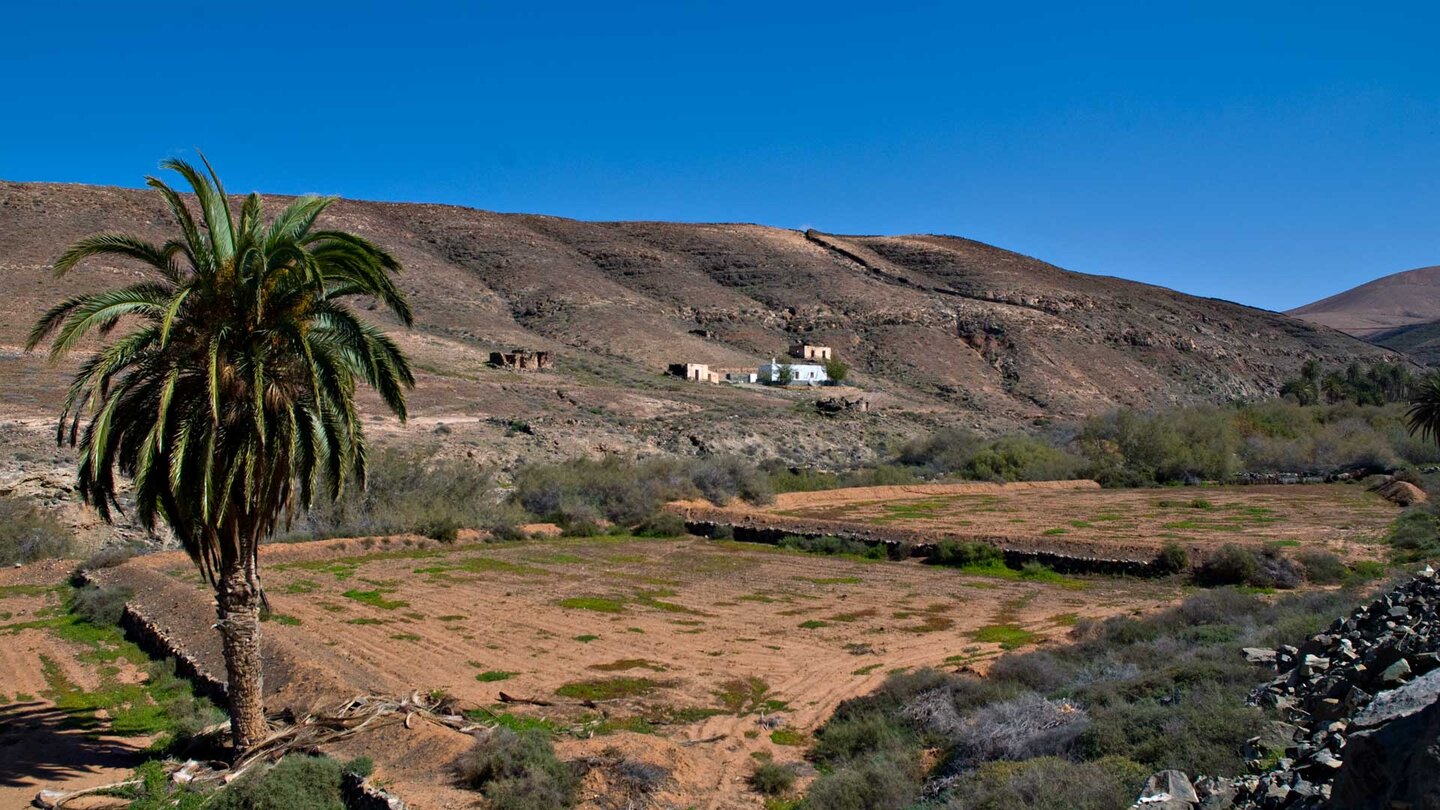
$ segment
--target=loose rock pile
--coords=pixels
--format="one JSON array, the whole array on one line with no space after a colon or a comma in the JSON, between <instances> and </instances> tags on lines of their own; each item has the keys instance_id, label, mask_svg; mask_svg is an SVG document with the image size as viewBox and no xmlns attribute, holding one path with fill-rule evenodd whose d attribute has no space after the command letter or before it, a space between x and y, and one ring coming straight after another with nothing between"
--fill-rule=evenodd
<instances>
[{"instance_id":1,"label":"loose rock pile","mask_svg":"<svg viewBox=\"0 0 1440 810\"><path fill-rule=\"evenodd\" d=\"M1249 648L1244 651L1249 661L1273 665L1279 676L1252 692L1251 701L1281 714L1286 721L1272 723L1266 736L1251 741L1249 756L1259 774L1227 779L1199 778L1192 782L1179 771L1165 771L1151 778L1134 807L1146 810L1294 810L1440 807L1440 581L1430 569L1295 647L1286 644L1274 650Z\"/></svg>"}]
</instances>

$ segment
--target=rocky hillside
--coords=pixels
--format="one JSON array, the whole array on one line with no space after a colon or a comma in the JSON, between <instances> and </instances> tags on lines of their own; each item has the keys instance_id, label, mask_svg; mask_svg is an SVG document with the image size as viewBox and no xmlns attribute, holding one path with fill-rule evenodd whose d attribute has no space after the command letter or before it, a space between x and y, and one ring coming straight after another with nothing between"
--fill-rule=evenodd
<instances>
[{"instance_id":1,"label":"rocky hillside","mask_svg":"<svg viewBox=\"0 0 1440 810\"><path fill-rule=\"evenodd\" d=\"M394 250L408 269L401 282L416 302L417 328L401 337L422 371L409 438L505 463L519 458L580 453L729 450L826 465L863 460L877 447L947 423L998 431L1040 418L1071 419L1121 406L1152 406L1268 395L1308 357L1333 365L1387 354L1339 332L1278 314L1117 279L1076 273L989 245L945 236L839 236L740 224L598 223L434 205L345 201L332 208L327 225L353 229ZM58 283L46 268L63 244L99 230L122 229L160 238L171 226L159 197L148 190L0 182L0 377L6 419L39 429L61 395L67 369L19 352L28 327L43 309L70 292L125 283L139 276L122 265L89 267ZM686 362L753 367L801 339L831 345L853 368L852 380L872 400L869 412L821 418L807 404L817 393L688 384L662 376L667 363ZM486 366L489 351L515 348L549 350L556 359L553 372L527 375ZM399 428L377 421L382 436Z\"/></svg>"},{"instance_id":2,"label":"rocky hillside","mask_svg":"<svg viewBox=\"0 0 1440 810\"><path fill-rule=\"evenodd\" d=\"M1287 314L1378 342L1380 334L1440 320L1440 266L1430 266L1388 275L1316 302L1290 310Z\"/></svg>"}]
</instances>

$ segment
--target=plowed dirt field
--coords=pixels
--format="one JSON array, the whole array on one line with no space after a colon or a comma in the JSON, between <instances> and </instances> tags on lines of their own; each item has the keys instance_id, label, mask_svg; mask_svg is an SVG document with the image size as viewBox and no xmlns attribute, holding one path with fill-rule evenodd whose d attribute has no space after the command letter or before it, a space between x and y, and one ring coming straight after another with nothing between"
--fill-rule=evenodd
<instances>
[{"instance_id":1,"label":"plowed dirt field","mask_svg":"<svg viewBox=\"0 0 1440 810\"><path fill-rule=\"evenodd\" d=\"M758 751L782 761L799 761L807 737L844 699L872 691L889 673L906 668L980 666L1002 650L1061 639L1079 619L1154 609L1179 597L1178 587L1151 582L1096 578L1039 581L970 575L911 562L869 562L785 552L761 546L689 539L604 538L439 546L415 539L322 542L266 547L262 570L277 615L264 628L275 657L305 661L302 669L279 664L267 675L271 693L343 700L354 693L405 694L436 689L452 693L481 721L543 725L556 733L562 756L596 757L609 748L671 770L672 779L658 806L755 809L763 803L744 783ZM182 643L200 648L215 643L195 607L210 600L182 555L151 555L108 573L137 587L137 602ZM379 776L415 807L463 807L474 797L455 787L449 771L456 741L431 744L425 756L392 739L387 750L365 750L379 762ZM499 693L552 705L501 705Z\"/></svg>"}]
</instances>

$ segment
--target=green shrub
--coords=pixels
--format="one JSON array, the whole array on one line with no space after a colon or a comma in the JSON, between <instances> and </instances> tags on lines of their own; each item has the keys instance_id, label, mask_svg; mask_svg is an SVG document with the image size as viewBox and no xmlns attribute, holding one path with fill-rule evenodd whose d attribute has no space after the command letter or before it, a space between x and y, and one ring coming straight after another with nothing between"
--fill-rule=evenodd
<instances>
[{"instance_id":1,"label":"green shrub","mask_svg":"<svg viewBox=\"0 0 1440 810\"><path fill-rule=\"evenodd\" d=\"M119 624L126 603L133 595L133 590L127 587L115 585L102 586L91 584L75 589L72 598L72 610L91 624L103 626L109 626Z\"/></svg>"},{"instance_id":2,"label":"green shrub","mask_svg":"<svg viewBox=\"0 0 1440 810\"><path fill-rule=\"evenodd\" d=\"M870 711L830 721L817 732L810 756L819 763L835 764L876 753L896 754L908 751L916 745L916 735L909 725L888 714L877 711Z\"/></svg>"},{"instance_id":3,"label":"green shrub","mask_svg":"<svg viewBox=\"0 0 1440 810\"><path fill-rule=\"evenodd\" d=\"M0 565L8 566L18 563L26 563L41 559L63 557L71 553L73 546L73 537L50 512L40 510L21 498L6 495L0 497Z\"/></svg>"},{"instance_id":4,"label":"green shrub","mask_svg":"<svg viewBox=\"0 0 1440 810\"><path fill-rule=\"evenodd\" d=\"M499 521L522 522L523 512L501 502L492 473L464 460L436 460L394 449L372 454L366 484L363 488L350 481L337 501L319 497L309 511L298 517L282 540L319 537L387 535L411 532L445 542L452 542L460 528L484 528Z\"/></svg>"},{"instance_id":5,"label":"green shrub","mask_svg":"<svg viewBox=\"0 0 1440 810\"><path fill-rule=\"evenodd\" d=\"M1403 561L1415 561L1434 558L1440 555L1440 524L1429 504L1407 508L1392 525L1387 541L1396 551L1396 556Z\"/></svg>"},{"instance_id":6,"label":"green shrub","mask_svg":"<svg viewBox=\"0 0 1440 810\"><path fill-rule=\"evenodd\" d=\"M482 792L491 807L501 810L549 810L572 807L575 803L579 780L573 768L556 757L548 735L542 731L530 729L517 732L506 728L497 728L477 738L473 746L456 762L456 770L462 782Z\"/></svg>"},{"instance_id":7,"label":"green shrub","mask_svg":"<svg viewBox=\"0 0 1440 810\"><path fill-rule=\"evenodd\" d=\"M238 779L216 794L206 807L218 810L345 810L340 791L343 774L359 767L369 767L368 760L356 761L354 766L326 757L290 753L272 767L260 766Z\"/></svg>"},{"instance_id":8,"label":"green shrub","mask_svg":"<svg viewBox=\"0 0 1440 810\"><path fill-rule=\"evenodd\" d=\"M811 537L791 535L781 538L778 545L783 548L817 554L858 556L869 559L886 559L888 555L886 547L882 544L869 544L862 541L832 536Z\"/></svg>"},{"instance_id":9,"label":"green shrub","mask_svg":"<svg viewBox=\"0 0 1440 810\"><path fill-rule=\"evenodd\" d=\"M1004 556L1001 550L988 544L975 542L963 542L946 539L936 544L927 553L926 560L928 564L960 568L979 567L995 567L1004 565Z\"/></svg>"},{"instance_id":10,"label":"green shrub","mask_svg":"<svg viewBox=\"0 0 1440 810\"><path fill-rule=\"evenodd\" d=\"M958 472L964 478L995 482L1062 480L1073 479L1079 475L1085 463L1083 459L1053 446L1041 439L1023 435L1012 435L997 439L977 449Z\"/></svg>"},{"instance_id":11,"label":"green shrub","mask_svg":"<svg viewBox=\"0 0 1440 810\"><path fill-rule=\"evenodd\" d=\"M593 521L586 519L572 519L563 521L561 531L563 537L594 537L599 536L603 533L599 525Z\"/></svg>"},{"instance_id":12,"label":"green shrub","mask_svg":"<svg viewBox=\"0 0 1440 810\"><path fill-rule=\"evenodd\" d=\"M645 521L635 527L634 534L641 537L664 538L681 537L688 533L684 519L679 515L671 512L661 511L653 515Z\"/></svg>"},{"instance_id":13,"label":"green shrub","mask_svg":"<svg viewBox=\"0 0 1440 810\"><path fill-rule=\"evenodd\" d=\"M1316 584L1338 584L1345 580L1348 573L1346 566L1338 556L1328 551L1308 549L1295 554L1295 560L1301 568L1307 581Z\"/></svg>"},{"instance_id":14,"label":"green shrub","mask_svg":"<svg viewBox=\"0 0 1440 810\"><path fill-rule=\"evenodd\" d=\"M903 810L912 806L919 797L921 784L916 769L916 763L912 758L881 754L869 756L848 763L820 776L810 787L803 806L815 810Z\"/></svg>"},{"instance_id":15,"label":"green shrub","mask_svg":"<svg viewBox=\"0 0 1440 810\"><path fill-rule=\"evenodd\" d=\"M793 787L796 777L792 768L771 762L763 762L757 764L747 781L753 790L767 796L779 796L789 792Z\"/></svg>"},{"instance_id":16,"label":"green shrub","mask_svg":"<svg viewBox=\"0 0 1440 810\"><path fill-rule=\"evenodd\" d=\"M1182 671L1152 682L1151 692L1169 691L1162 696L1090 707L1091 724L1077 743L1086 760L1116 755L1137 761L1151 771L1174 768L1193 773L1219 774L1244 773L1245 765L1240 752L1246 740L1260 733L1266 718L1258 709L1244 705L1244 689L1203 682L1214 670L1189 669L1190 682L1170 680Z\"/></svg>"},{"instance_id":17,"label":"green shrub","mask_svg":"<svg viewBox=\"0 0 1440 810\"><path fill-rule=\"evenodd\" d=\"M1252 584L1260 579L1260 567L1255 554L1243 547L1233 544L1226 544L1211 555L1195 572L1196 583L1206 587L1233 585Z\"/></svg>"},{"instance_id":18,"label":"green shrub","mask_svg":"<svg viewBox=\"0 0 1440 810\"><path fill-rule=\"evenodd\" d=\"M737 457L712 457L695 459L667 456L634 461L612 458L601 461L577 459L557 464L523 466L515 475L514 501L531 514L561 523L605 519L618 524L635 525L656 513L664 502L686 498L704 497L721 505L737 497L752 503L766 503L773 497L767 477L757 468Z\"/></svg>"},{"instance_id":19,"label":"green shrub","mask_svg":"<svg viewBox=\"0 0 1440 810\"><path fill-rule=\"evenodd\" d=\"M1113 810L1130 806L1150 770L1139 764L1121 757L1106 757L1093 762L1073 762L1053 757L1043 757L1019 762L999 762L989 763L955 781L943 802L937 806L942 810L1011 810L1015 808L1030 810Z\"/></svg>"},{"instance_id":20,"label":"green shrub","mask_svg":"<svg viewBox=\"0 0 1440 810\"><path fill-rule=\"evenodd\" d=\"M425 519L416 524L414 528L415 533L443 543L454 543L458 538L458 532L461 527L458 521L452 516L446 515Z\"/></svg>"},{"instance_id":21,"label":"green shrub","mask_svg":"<svg viewBox=\"0 0 1440 810\"><path fill-rule=\"evenodd\" d=\"M1189 557L1187 551L1177 543L1167 542L1162 547L1154 561L1156 570L1165 575L1172 575L1184 572L1189 569Z\"/></svg>"}]
</instances>

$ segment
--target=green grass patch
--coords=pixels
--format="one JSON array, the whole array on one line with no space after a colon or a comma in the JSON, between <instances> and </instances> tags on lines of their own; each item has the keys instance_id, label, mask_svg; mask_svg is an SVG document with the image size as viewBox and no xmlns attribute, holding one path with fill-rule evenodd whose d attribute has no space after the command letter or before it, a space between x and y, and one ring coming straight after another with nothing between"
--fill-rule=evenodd
<instances>
[{"instance_id":1,"label":"green grass patch","mask_svg":"<svg viewBox=\"0 0 1440 810\"><path fill-rule=\"evenodd\" d=\"M851 674L858 677L868 675L875 671L883 666L880 662L853 670Z\"/></svg>"},{"instance_id":2,"label":"green grass patch","mask_svg":"<svg viewBox=\"0 0 1440 810\"><path fill-rule=\"evenodd\" d=\"M969 637L973 640L982 643L995 643L1000 645L1002 649L1011 650L1034 643L1036 639L1036 634L1013 623L987 625L970 633Z\"/></svg>"},{"instance_id":3,"label":"green grass patch","mask_svg":"<svg viewBox=\"0 0 1440 810\"><path fill-rule=\"evenodd\" d=\"M345 591L342 595L347 598L384 610L394 610L409 606L409 602L405 601L385 599L381 589L361 591L353 589Z\"/></svg>"},{"instance_id":4,"label":"green grass patch","mask_svg":"<svg viewBox=\"0 0 1440 810\"><path fill-rule=\"evenodd\" d=\"M777 745L784 746L800 747L809 745L810 740L809 736L801 732L791 729L780 728L773 731L770 736L771 742Z\"/></svg>"},{"instance_id":5,"label":"green grass patch","mask_svg":"<svg viewBox=\"0 0 1440 810\"><path fill-rule=\"evenodd\" d=\"M17 584L15 585L0 586L0 599L21 596L37 596L59 591L64 587L59 585L29 584Z\"/></svg>"},{"instance_id":6,"label":"green grass patch","mask_svg":"<svg viewBox=\"0 0 1440 810\"><path fill-rule=\"evenodd\" d=\"M509 671L495 670L487 670L476 675L475 679L481 683L497 682L507 680L517 675L518 673Z\"/></svg>"},{"instance_id":7,"label":"green grass patch","mask_svg":"<svg viewBox=\"0 0 1440 810\"><path fill-rule=\"evenodd\" d=\"M592 634L583 634L574 637L574 640L581 643L589 643L599 639L600 636Z\"/></svg>"},{"instance_id":8,"label":"green grass patch","mask_svg":"<svg viewBox=\"0 0 1440 810\"><path fill-rule=\"evenodd\" d=\"M580 610L586 610L604 613L624 613L627 607L624 600L611 597L585 596L583 597L573 597L560 600L558 604L561 608Z\"/></svg>"},{"instance_id":9,"label":"green grass patch","mask_svg":"<svg viewBox=\"0 0 1440 810\"><path fill-rule=\"evenodd\" d=\"M642 677L619 676L614 678L586 681L578 681L565 684L554 690L557 696L581 700L601 701L644 696L671 684Z\"/></svg>"},{"instance_id":10,"label":"green grass patch","mask_svg":"<svg viewBox=\"0 0 1440 810\"><path fill-rule=\"evenodd\" d=\"M635 669L645 669L656 672L663 672L668 670L663 664L642 658L622 659L607 663L591 665L589 669L605 672L614 672L627 671Z\"/></svg>"},{"instance_id":11,"label":"green grass patch","mask_svg":"<svg viewBox=\"0 0 1440 810\"><path fill-rule=\"evenodd\" d=\"M296 626L302 623L299 618L286 614L270 612L262 614L262 620L285 626Z\"/></svg>"},{"instance_id":12,"label":"green grass patch","mask_svg":"<svg viewBox=\"0 0 1440 810\"><path fill-rule=\"evenodd\" d=\"M300 579L287 584L284 589L284 592L290 594L307 594L315 592L319 587L318 583L312 580L306 579Z\"/></svg>"},{"instance_id":13,"label":"green grass patch","mask_svg":"<svg viewBox=\"0 0 1440 810\"><path fill-rule=\"evenodd\" d=\"M801 622L798 626L803 629L816 629L829 626L828 622L820 620L812 620L814 619Z\"/></svg>"}]
</instances>

